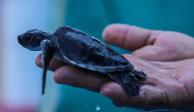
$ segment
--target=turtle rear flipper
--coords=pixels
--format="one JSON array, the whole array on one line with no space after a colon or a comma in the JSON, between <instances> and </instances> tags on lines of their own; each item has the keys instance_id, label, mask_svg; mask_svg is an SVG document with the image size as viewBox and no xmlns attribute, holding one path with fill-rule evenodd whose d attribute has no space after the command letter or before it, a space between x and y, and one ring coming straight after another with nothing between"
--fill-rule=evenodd
<instances>
[{"instance_id":1,"label":"turtle rear flipper","mask_svg":"<svg viewBox=\"0 0 194 112\"><path fill-rule=\"evenodd\" d=\"M108 75L111 79L115 81L121 85L122 85L123 88L129 96L135 96L139 94L139 90L140 86L139 80L140 76L142 80L144 76L144 74L145 73L141 72L134 70L135 71L123 72L118 72L112 73Z\"/></svg>"}]
</instances>

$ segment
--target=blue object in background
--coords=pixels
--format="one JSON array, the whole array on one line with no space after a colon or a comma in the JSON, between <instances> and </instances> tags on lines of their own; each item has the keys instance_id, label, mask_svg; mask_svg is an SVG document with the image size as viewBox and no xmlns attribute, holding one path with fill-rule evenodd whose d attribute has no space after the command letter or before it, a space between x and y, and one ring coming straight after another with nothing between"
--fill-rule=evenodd
<instances>
[{"instance_id":1,"label":"blue object in background","mask_svg":"<svg viewBox=\"0 0 194 112\"><path fill-rule=\"evenodd\" d=\"M154 29L167 30L171 30L185 33L194 36L193 26L194 14L193 12L194 8L194 1L190 0L184 1L186 0L66 0L66 4L65 20L64 25L67 25L75 27L87 32L101 39L101 34L105 26L112 23L123 23L132 25L136 25L147 28ZM109 99L102 96L97 93L90 92L86 90L70 87L61 84L57 91L54 92L52 87L49 89L44 102L45 102L42 106L43 112L78 112L82 111L87 112L133 112L140 112L144 110L136 110L129 108L120 108L113 105ZM58 97L58 100L54 100L56 105L49 108L51 105L47 104L47 102L53 102L50 98L53 95ZM121 49L116 48L117 52L121 52ZM96 106L101 108L100 110L96 110ZM48 83L52 85L52 83Z\"/></svg>"},{"instance_id":2,"label":"blue object in background","mask_svg":"<svg viewBox=\"0 0 194 112\"><path fill-rule=\"evenodd\" d=\"M49 30L48 17L49 19L49 0L40 0L42 1L36 0L5 0L3 6L3 29L4 37L2 37L4 41L3 52L4 50L3 57L4 55L3 65L4 69L3 78L3 100L8 104L5 104L14 107L21 106L37 106L40 100L41 90L41 70L35 64L34 60L38 52L30 52L19 45L17 41L17 35L18 35L32 28L36 28L47 31Z\"/></svg>"}]
</instances>

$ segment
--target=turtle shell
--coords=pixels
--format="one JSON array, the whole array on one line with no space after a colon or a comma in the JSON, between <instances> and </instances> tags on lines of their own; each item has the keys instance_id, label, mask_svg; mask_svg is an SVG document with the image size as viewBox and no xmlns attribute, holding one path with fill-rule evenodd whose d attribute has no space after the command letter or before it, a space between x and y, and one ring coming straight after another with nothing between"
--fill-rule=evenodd
<instances>
[{"instance_id":1,"label":"turtle shell","mask_svg":"<svg viewBox=\"0 0 194 112\"><path fill-rule=\"evenodd\" d=\"M124 71L130 69L134 68L133 67L125 58L111 49L103 43L103 42L88 34L78 30L77 29L65 26L66 27L62 27L58 28L54 34L55 42L58 49L58 54L56 58L60 59L60 60L70 64L76 66L86 69L99 72L101 73L105 73L105 74L109 72Z\"/></svg>"}]
</instances>

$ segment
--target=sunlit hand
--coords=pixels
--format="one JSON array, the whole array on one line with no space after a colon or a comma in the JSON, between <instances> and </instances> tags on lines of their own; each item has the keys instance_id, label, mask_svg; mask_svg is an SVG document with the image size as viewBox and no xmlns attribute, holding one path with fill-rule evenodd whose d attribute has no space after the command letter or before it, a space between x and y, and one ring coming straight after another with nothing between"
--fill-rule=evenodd
<instances>
[{"instance_id":1,"label":"sunlit hand","mask_svg":"<svg viewBox=\"0 0 194 112\"><path fill-rule=\"evenodd\" d=\"M134 51L130 54L123 55L135 66L135 69L143 71L147 74L147 79L141 84L140 91L139 95L134 97L129 97L120 85L100 75L90 72L84 71L78 68L71 67L63 64L63 63L56 60L52 60L50 66L50 70L54 70L54 78L56 82L73 86L87 89L98 92L110 98L116 105L121 106L126 106L140 108L146 108L169 107L187 106L194 105L194 39L187 35L182 34L182 33L166 31L160 31L144 29L139 27L119 24L113 24L106 27L103 33L104 40L108 43L113 44L125 49ZM36 60L36 64L39 66L41 65L40 60L42 55L39 55Z\"/></svg>"}]
</instances>

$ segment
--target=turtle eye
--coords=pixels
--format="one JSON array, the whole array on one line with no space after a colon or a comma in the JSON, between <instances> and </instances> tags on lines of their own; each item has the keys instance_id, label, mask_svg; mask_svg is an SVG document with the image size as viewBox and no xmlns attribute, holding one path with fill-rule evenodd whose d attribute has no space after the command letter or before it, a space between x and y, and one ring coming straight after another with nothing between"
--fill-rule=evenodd
<instances>
[{"instance_id":1,"label":"turtle eye","mask_svg":"<svg viewBox=\"0 0 194 112\"><path fill-rule=\"evenodd\" d=\"M28 42L27 43L32 41L32 39L31 35L25 35L25 37L23 39L24 42Z\"/></svg>"}]
</instances>

